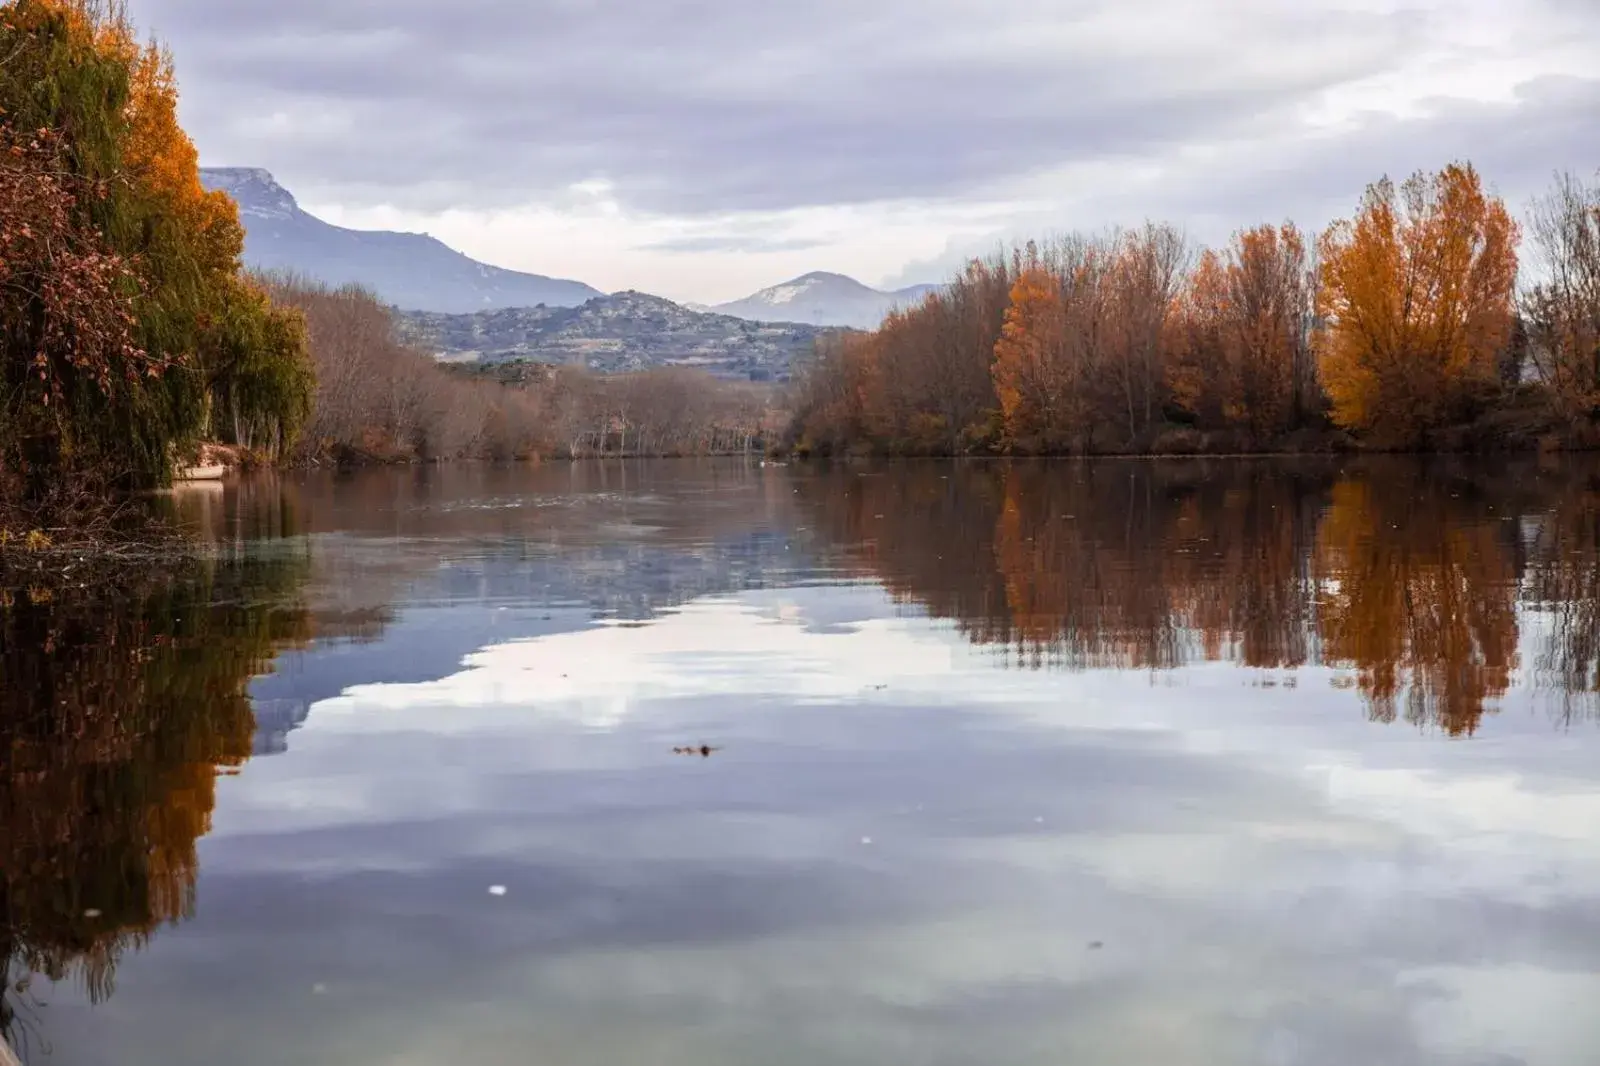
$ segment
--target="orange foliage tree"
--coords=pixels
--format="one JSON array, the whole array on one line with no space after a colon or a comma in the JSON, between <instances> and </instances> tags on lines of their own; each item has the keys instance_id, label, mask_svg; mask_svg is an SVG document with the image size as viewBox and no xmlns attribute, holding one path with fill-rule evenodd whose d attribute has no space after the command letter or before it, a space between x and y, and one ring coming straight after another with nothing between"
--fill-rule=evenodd
<instances>
[{"instance_id":1,"label":"orange foliage tree","mask_svg":"<svg viewBox=\"0 0 1600 1066\"><path fill-rule=\"evenodd\" d=\"M0 290L0 487L33 502L62 485L159 484L208 435L224 437L237 426L268 452L283 449L304 417L312 385L300 319L272 306L241 274L242 230L232 201L200 188L196 150L177 122L177 90L170 57L157 46L140 47L121 0L10 0L0 4L0 145L10 154L0 186L0 214L8 218ZM38 192L54 189L47 213ZM48 229L52 239L30 237Z\"/></svg>"},{"instance_id":2,"label":"orange foliage tree","mask_svg":"<svg viewBox=\"0 0 1600 1066\"><path fill-rule=\"evenodd\" d=\"M1073 420L1069 405L1077 381L1066 350L1066 319L1057 280L1039 265L1027 267L1012 287L1000 339L996 342L993 376L1009 439L1029 445L1029 450L1046 450L1064 445L1070 438Z\"/></svg>"},{"instance_id":3,"label":"orange foliage tree","mask_svg":"<svg viewBox=\"0 0 1600 1066\"><path fill-rule=\"evenodd\" d=\"M1042 250L1031 242L1021 258L1004 324L994 349L993 374L1010 450L1026 453L1138 449L1156 426L1167 395L1164 342L1182 269L1183 241L1174 229L1150 225L1139 231L1115 233L1105 238L1067 237Z\"/></svg>"},{"instance_id":4,"label":"orange foliage tree","mask_svg":"<svg viewBox=\"0 0 1600 1066\"><path fill-rule=\"evenodd\" d=\"M1415 174L1397 189L1387 178L1369 187L1355 218L1335 223L1323 236L1318 311L1326 325L1320 336L1319 363L1336 422L1386 443L1417 446L1453 418L1460 418L1498 382L1497 359L1510 337L1517 263L1518 229L1501 200L1485 192L1471 165L1453 164L1433 175Z\"/></svg>"},{"instance_id":5,"label":"orange foliage tree","mask_svg":"<svg viewBox=\"0 0 1600 1066\"><path fill-rule=\"evenodd\" d=\"M1175 401L1189 410L1202 427L1245 429L1257 444L1303 424L1316 410L1316 383L1309 353L1312 289L1304 239L1291 223L1280 227L1262 226L1236 234L1226 252L1205 250L1182 293L1171 332L1169 370Z\"/></svg>"},{"instance_id":6,"label":"orange foliage tree","mask_svg":"<svg viewBox=\"0 0 1600 1066\"><path fill-rule=\"evenodd\" d=\"M807 452L828 453L856 447L891 454L952 454L991 451L999 440L999 406L989 368L1008 304L1008 295L1019 265L1001 256L972 260L960 275L915 306L894 311L871 333L845 331L820 337L811 359L800 370L790 398L794 408L788 435L791 444Z\"/></svg>"}]
</instances>

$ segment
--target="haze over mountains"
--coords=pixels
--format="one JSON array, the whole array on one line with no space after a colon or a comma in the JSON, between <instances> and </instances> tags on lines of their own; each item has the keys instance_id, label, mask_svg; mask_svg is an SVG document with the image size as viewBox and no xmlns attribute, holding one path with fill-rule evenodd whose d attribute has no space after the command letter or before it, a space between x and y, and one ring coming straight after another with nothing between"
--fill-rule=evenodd
<instances>
[{"instance_id":1,"label":"haze over mountains","mask_svg":"<svg viewBox=\"0 0 1600 1066\"><path fill-rule=\"evenodd\" d=\"M333 284L356 282L374 291L379 298L406 311L461 314L545 305L552 308L575 307L605 295L585 283L504 269L479 262L424 234L357 230L332 225L302 210L293 195L266 170L255 168L202 168L201 177L207 188L226 190L238 203L246 234L245 263L257 269L291 271ZM875 328L891 307L912 304L936 286L922 285L889 292L878 291L844 275L816 271L723 305L683 307L685 314L709 312L754 322L803 324L815 327Z\"/></svg>"}]
</instances>

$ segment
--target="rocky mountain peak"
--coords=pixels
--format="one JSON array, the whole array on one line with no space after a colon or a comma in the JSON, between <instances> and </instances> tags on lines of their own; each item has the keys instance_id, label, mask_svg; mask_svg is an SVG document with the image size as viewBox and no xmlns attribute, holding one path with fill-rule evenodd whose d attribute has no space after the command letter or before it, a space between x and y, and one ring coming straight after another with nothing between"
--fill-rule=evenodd
<instances>
[{"instance_id":1,"label":"rocky mountain peak","mask_svg":"<svg viewBox=\"0 0 1600 1066\"><path fill-rule=\"evenodd\" d=\"M357 283L370 289L382 300L403 308L455 313L509 307L574 306L601 294L583 283L516 271L473 260L429 235L382 230L356 230L333 225L302 210L293 195L265 169L245 167L201 168L201 181L208 189L223 191L236 200L245 230L245 264L260 270L286 270L334 285Z\"/></svg>"},{"instance_id":2,"label":"rocky mountain peak","mask_svg":"<svg viewBox=\"0 0 1600 1066\"><path fill-rule=\"evenodd\" d=\"M300 209L293 195L276 181L270 172L261 168L202 168L200 174L202 185L208 189L225 191L237 201L242 218L289 219L298 214Z\"/></svg>"}]
</instances>

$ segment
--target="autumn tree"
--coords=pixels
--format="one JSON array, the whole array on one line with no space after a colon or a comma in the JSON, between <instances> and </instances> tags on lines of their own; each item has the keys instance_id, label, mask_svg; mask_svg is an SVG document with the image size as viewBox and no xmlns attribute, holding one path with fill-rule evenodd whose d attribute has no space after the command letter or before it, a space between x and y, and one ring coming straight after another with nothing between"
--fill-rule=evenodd
<instances>
[{"instance_id":1,"label":"autumn tree","mask_svg":"<svg viewBox=\"0 0 1600 1066\"><path fill-rule=\"evenodd\" d=\"M939 314L933 377L944 421L954 435L954 452L992 451L999 436L999 403L991 370L991 354L1002 329L1015 271L1001 254L969 261L961 273L925 303L924 310Z\"/></svg>"},{"instance_id":2,"label":"autumn tree","mask_svg":"<svg viewBox=\"0 0 1600 1066\"><path fill-rule=\"evenodd\" d=\"M1075 412L1069 409L1069 400L1076 400L1074 367L1069 361L1066 342L1066 322L1058 280L1041 265L1029 265L1013 285L1001 335L995 347L994 381L1009 440L1027 451L1044 451L1064 446L1071 438Z\"/></svg>"},{"instance_id":3,"label":"autumn tree","mask_svg":"<svg viewBox=\"0 0 1600 1066\"><path fill-rule=\"evenodd\" d=\"M1232 307L1228 295L1228 268L1222 255L1211 249L1204 249L1182 290L1170 324L1168 371L1170 385L1175 402L1190 413L1201 428L1212 429L1231 425L1242 413L1232 355L1230 322Z\"/></svg>"},{"instance_id":4,"label":"autumn tree","mask_svg":"<svg viewBox=\"0 0 1600 1066\"><path fill-rule=\"evenodd\" d=\"M1148 444L1159 422L1168 393L1165 340L1189 254L1186 239L1174 227L1150 223L1137 230L1120 233L1114 238L1109 293L1110 307L1103 339L1105 350L1102 360L1117 393L1118 419L1125 431L1125 444L1133 449Z\"/></svg>"},{"instance_id":5,"label":"autumn tree","mask_svg":"<svg viewBox=\"0 0 1600 1066\"><path fill-rule=\"evenodd\" d=\"M1138 447L1158 424L1167 395L1166 336L1185 255L1183 238L1169 227L1149 226L1142 230L1095 237L1071 235L1041 247L1031 242L1022 254L1002 333L995 346L994 375L1011 449L1034 453Z\"/></svg>"},{"instance_id":6,"label":"autumn tree","mask_svg":"<svg viewBox=\"0 0 1600 1066\"><path fill-rule=\"evenodd\" d=\"M1257 445L1304 423L1315 412L1317 387L1308 345L1313 293L1305 241L1291 222L1278 227L1262 226L1237 233L1226 251L1205 250L1183 289L1173 325L1169 369L1175 397L1204 427L1243 429Z\"/></svg>"},{"instance_id":7,"label":"autumn tree","mask_svg":"<svg viewBox=\"0 0 1600 1066\"><path fill-rule=\"evenodd\" d=\"M1468 164L1452 164L1434 175L1418 173L1397 187L1386 178L1368 188L1355 218L1333 224L1322 238L1318 312L1327 322L1320 338L1319 365L1338 423L1390 444L1423 444L1431 433L1470 412L1472 405L1496 386L1498 356L1511 334L1518 229L1500 199L1484 192L1477 174Z\"/></svg>"},{"instance_id":8,"label":"autumn tree","mask_svg":"<svg viewBox=\"0 0 1600 1066\"><path fill-rule=\"evenodd\" d=\"M792 445L804 453L825 455L844 451L853 444L867 440L866 407L873 398L872 381L875 377L876 345L874 335L850 334L826 334L819 338L810 357L799 369L795 386L794 415L789 435Z\"/></svg>"},{"instance_id":9,"label":"autumn tree","mask_svg":"<svg viewBox=\"0 0 1600 1066\"><path fill-rule=\"evenodd\" d=\"M153 357L135 342L134 298L139 284L130 262L110 249L100 233L75 221L74 214L95 191L69 173L63 141L47 129L27 136L10 127L0 127L0 342L3 346L3 391L0 396L0 473L13 483L1 487L37 500L50 489L50 476L64 460L63 451L71 445L76 421L96 412L77 385L85 381L95 397L134 406L167 366L159 356Z\"/></svg>"},{"instance_id":10,"label":"autumn tree","mask_svg":"<svg viewBox=\"0 0 1600 1066\"><path fill-rule=\"evenodd\" d=\"M1008 300L1008 279L1015 274L1003 257L972 261L953 282L927 295L918 305L893 310L876 331L875 381L878 388L872 418L894 452L950 454L985 449L993 443L993 419L998 403L987 360L979 354L992 348L1001 328Z\"/></svg>"},{"instance_id":11,"label":"autumn tree","mask_svg":"<svg viewBox=\"0 0 1600 1066\"><path fill-rule=\"evenodd\" d=\"M1000 443L1001 419L991 367L1018 268L1016 262L998 253L969 261L961 273L915 306L897 309L871 334L855 332L825 335L800 369L791 391L793 414L787 437L792 444L816 451L837 451L850 446L894 454L961 454L993 452Z\"/></svg>"},{"instance_id":12,"label":"autumn tree","mask_svg":"<svg viewBox=\"0 0 1600 1066\"><path fill-rule=\"evenodd\" d=\"M296 318L277 313L246 286L239 264L243 235L232 200L200 188L195 148L176 122L177 94L170 57L155 45L140 47L121 4L113 0L12 0L0 7L0 137L10 155L0 210L9 221L33 213L34 222L5 226L9 248L0 287L5 333L0 372L9 408L0 435L0 465L28 491L76 477L102 482L161 483L175 462L203 436L248 426L280 445L292 436L303 413L309 370ZM38 216L44 202L27 192L48 189L50 219ZM41 220L52 239L38 239Z\"/></svg>"},{"instance_id":13,"label":"autumn tree","mask_svg":"<svg viewBox=\"0 0 1600 1066\"><path fill-rule=\"evenodd\" d=\"M1594 184L1586 184L1568 173L1558 177L1553 188L1534 202L1528 221L1538 279L1527 287L1520 302L1522 321L1527 333L1526 352L1534 377L1548 388L1555 409L1568 419L1592 415L1600 404L1600 174Z\"/></svg>"}]
</instances>

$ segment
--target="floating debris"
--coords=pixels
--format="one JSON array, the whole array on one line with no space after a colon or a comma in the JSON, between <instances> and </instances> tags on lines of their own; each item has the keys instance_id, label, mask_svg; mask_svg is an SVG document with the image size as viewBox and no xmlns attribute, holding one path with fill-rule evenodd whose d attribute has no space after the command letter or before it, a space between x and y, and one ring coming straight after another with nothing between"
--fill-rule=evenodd
<instances>
[{"instance_id":1,"label":"floating debris","mask_svg":"<svg viewBox=\"0 0 1600 1066\"><path fill-rule=\"evenodd\" d=\"M490 895L498 897L502 897L506 895L508 890L506 886L502 885L491 885L488 890Z\"/></svg>"},{"instance_id":2,"label":"floating debris","mask_svg":"<svg viewBox=\"0 0 1600 1066\"><path fill-rule=\"evenodd\" d=\"M690 756L699 756L707 759L712 753L722 750L719 746L702 745L696 746L673 747L673 753L677 755Z\"/></svg>"}]
</instances>

